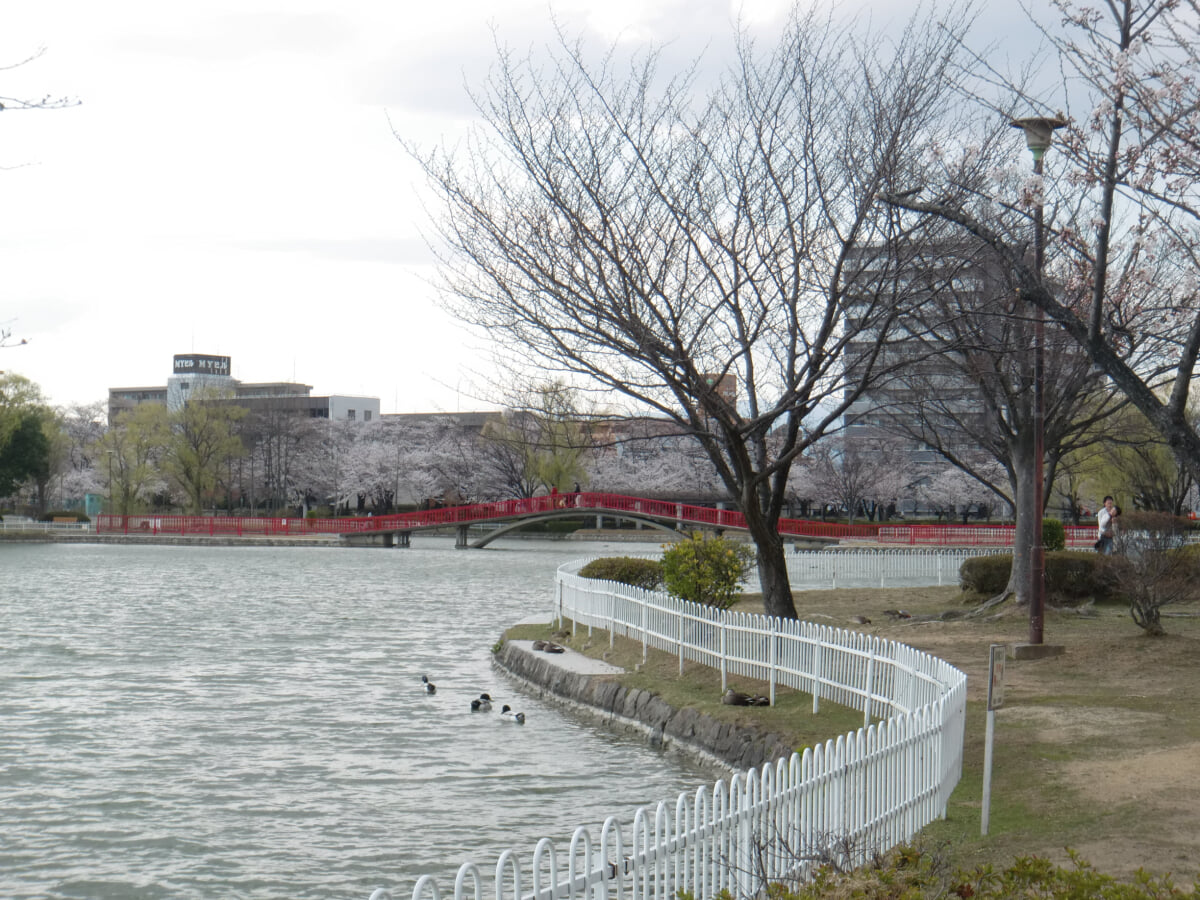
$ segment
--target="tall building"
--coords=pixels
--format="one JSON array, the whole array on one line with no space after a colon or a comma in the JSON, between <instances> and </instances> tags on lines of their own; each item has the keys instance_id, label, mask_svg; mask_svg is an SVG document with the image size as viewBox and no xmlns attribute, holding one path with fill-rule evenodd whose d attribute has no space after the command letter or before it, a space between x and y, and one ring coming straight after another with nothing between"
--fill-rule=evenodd
<instances>
[{"instance_id":1,"label":"tall building","mask_svg":"<svg viewBox=\"0 0 1200 900\"><path fill-rule=\"evenodd\" d=\"M940 461L939 455L920 437L923 423L977 424L983 417L977 385L963 367L970 340L986 339L989 314L1001 297L1014 295L995 259L978 249L959 242L933 242L905 247L875 246L860 247L848 260L846 290L851 309L849 325L863 330L848 346L845 380L846 394L862 391L845 412L845 446L867 455L884 440L919 463ZM961 450L970 451L972 427L966 427L956 439ZM1007 319L995 315L994 325L1000 328ZM972 329L962 327L969 317Z\"/></svg>"}]
</instances>

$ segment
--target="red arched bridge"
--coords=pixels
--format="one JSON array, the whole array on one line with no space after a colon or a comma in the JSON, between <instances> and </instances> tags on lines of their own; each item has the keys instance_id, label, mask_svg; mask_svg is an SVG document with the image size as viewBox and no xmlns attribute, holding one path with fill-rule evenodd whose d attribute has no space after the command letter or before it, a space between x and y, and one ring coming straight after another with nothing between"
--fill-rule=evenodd
<instances>
[{"instance_id":1,"label":"red arched bridge","mask_svg":"<svg viewBox=\"0 0 1200 900\"><path fill-rule=\"evenodd\" d=\"M137 515L125 516L103 514L96 518L96 531L103 534L297 537L315 535L340 535L346 542L408 547L412 533L455 528L457 547L482 547L505 534L533 523L556 519L595 515L598 527L604 517L641 523L664 531L674 540L693 530L745 530L745 519L739 511L605 493L583 492L533 497L415 511L390 515L335 518L270 518ZM781 518L778 529L781 535L827 542L863 541L895 546L1011 546L1015 529L1010 525L910 525L894 522L875 524L850 524ZM1068 548L1091 547L1095 539L1095 527L1077 526L1066 528ZM471 535L471 527L492 526L484 533Z\"/></svg>"}]
</instances>

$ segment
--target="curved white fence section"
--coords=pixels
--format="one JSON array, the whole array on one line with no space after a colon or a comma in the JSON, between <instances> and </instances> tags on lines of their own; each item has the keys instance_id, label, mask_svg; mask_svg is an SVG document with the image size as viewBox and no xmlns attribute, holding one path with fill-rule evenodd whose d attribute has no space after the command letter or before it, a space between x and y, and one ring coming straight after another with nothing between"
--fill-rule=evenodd
<instances>
[{"instance_id":1,"label":"curved white fence section","mask_svg":"<svg viewBox=\"0 0 1200 900\"><path fill-rule=\"evenodd\" d=\"M461 865L453 887L454 900L557 900L576 897L592 900L675 900L680 890L706 900L725 889L740 900L757 896L768 883L802 881L813 867L829 860L856 865L873 853L911 839L921 827L944 815L947 801L961 774L967 676L943 661L897 642L812 623L717 611L655 593L577 576L581 560L558 569L555 614L580 626L605 629L677 655L734 674L768 681L772 694L781 685L812 693L815 713L822 698L864 710L865 727L787 758L658 804L656 810L637 809L627 827L612 816L597 828L578 827L565 847L543 837L527 860L510 850L500 856L489 880L474 862ZM431 876L423 876L413 889L412 900L440 900L441 893ZM370 900L391 900L382 888Z\"/></svg>"}]
</instances>

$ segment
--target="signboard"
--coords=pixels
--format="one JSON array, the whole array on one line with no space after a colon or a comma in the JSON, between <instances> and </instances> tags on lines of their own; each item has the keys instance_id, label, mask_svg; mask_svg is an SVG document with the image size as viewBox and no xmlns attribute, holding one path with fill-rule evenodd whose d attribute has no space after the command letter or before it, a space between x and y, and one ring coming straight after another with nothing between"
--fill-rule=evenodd
<instances>
[{"instance_id":1,"label":"signboard","mask_svg":"<svg viewBox=\"0 0 1200 900\"><path fill-rule=\"evenodd\" d=\"M1004 669L1006 653L1006 647L1002 644L992 644L990 648L989 674L987 704L988 711L992 711L1002 707L1004 700Z\"/></svg>"},{"instance_id":2,"label":"signboard","mask_svg":"<svg viewBox=\"0 0 1200 900\"><path fill-rule=\"evenodd\" d=\"M229 376L231 372L231 357L188 354L190 355L175 355L173 373L179 375L216 375Z\"/></svg>"}]
</instances>

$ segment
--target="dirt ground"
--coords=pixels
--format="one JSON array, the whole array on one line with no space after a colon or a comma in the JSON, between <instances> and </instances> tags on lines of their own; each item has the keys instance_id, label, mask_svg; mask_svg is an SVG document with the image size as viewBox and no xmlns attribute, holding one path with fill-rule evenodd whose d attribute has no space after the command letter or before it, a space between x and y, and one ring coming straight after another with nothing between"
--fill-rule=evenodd
<instances>
[{"instance_id":1,"label":"dirt ground","mask_svg":"<svg viewBox=\"0 0 1200 900\"><path fill-rule=\"evenodd\" d=\"M1086 613L1048 611L1045 623L1045 643L1064 647L1061 657L1006 663L1004 706L997 711L989 837L979 837L989 644L1027 641L1029 630L1026 610L1009 608L989 620L918 621L920 614L967 607L956 588L903 590L815 592L796 595L800 616L845 621L852 615L867 615L872 624L858 627L938 655L968 673L970 706L963 781L953 798L947 821L932 828L933 835L957 843L960 863L1007 863L1012 856L1036 854L1066 863L1068 846L1104 873L1128 879L1139 867L1156 874L1173 873L1177 882L1189 883L1200 875L1200 608L1167 607L1165 638L1146 637L1123 608L1103 607ZM913 619L897 619L884 613L889 608L914 613Z\"/></svg>"}]
</instances>

